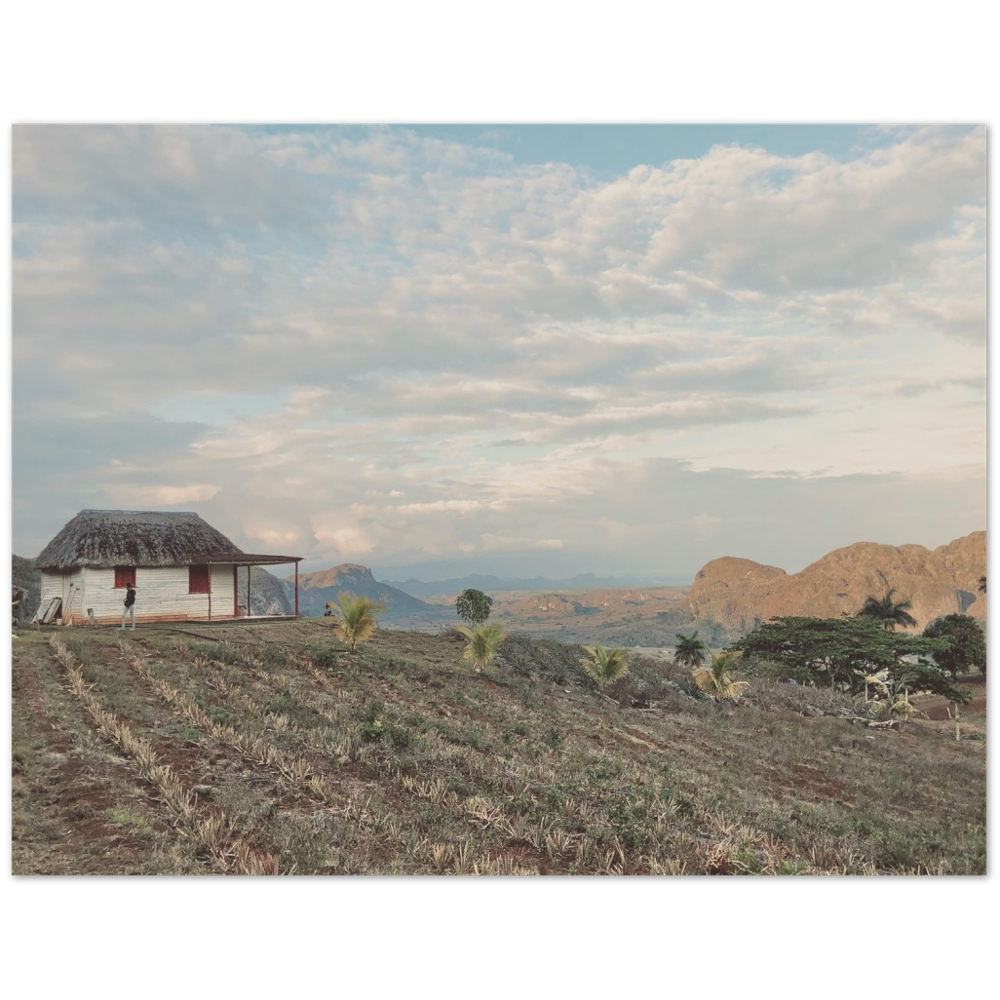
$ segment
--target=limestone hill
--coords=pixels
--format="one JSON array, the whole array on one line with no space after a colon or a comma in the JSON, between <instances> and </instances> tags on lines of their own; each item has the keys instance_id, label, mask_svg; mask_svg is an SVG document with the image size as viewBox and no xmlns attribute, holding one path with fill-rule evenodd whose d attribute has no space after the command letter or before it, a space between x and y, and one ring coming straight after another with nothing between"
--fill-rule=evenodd
<instances>
[{"instance_id":1,"label":"limestone hill","mask_svg":"<svg viewBox=\"0 0 1000 1000\"><path fill-rule=\"evenodd\" d=\"M735 638L773 617L800 615L827 617L855 614L868 596L880 597L893 587L899 599L912 600L911 612L920 631L937 616L961 612L985 620L987 596L978 590L980 578L986 575L986 532L980 530L932 550L919 545L893 546L862 542L833 551L796 574L743 558L726 557L710 561L697 574L691 593L691 611L700 618L717 621Z\"/></svg>"},{"instance_id":2,"label":"limestone hill","mask_svg":"<svg viewBox=\"0 0 1000 1000\"><path fill-rule=\"evenodd\" d=\"M299 578L299 601L300 613L307 616L323 616L326 603L337 599L341 593L349 592L357 597L364 596L386 606L386 611L380 616L382 621L398 623L415 618L428 622L436 621L444 616L443 610L432 606L393 587L375 580L370 569L360 564L346 563L329 569L303 574ZM287 577L284 581L288 594L294 594L294 577Z\"/></svg>"}]
</instances>

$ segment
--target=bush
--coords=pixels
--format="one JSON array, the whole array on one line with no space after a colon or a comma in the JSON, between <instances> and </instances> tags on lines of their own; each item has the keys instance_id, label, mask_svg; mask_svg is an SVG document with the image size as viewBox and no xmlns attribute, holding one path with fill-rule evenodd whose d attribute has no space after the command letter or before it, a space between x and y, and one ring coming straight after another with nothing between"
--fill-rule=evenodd
<instances>
[{"instance_id":1,"label":"bush","mask_svg":"<svg viewBox=\"0 0 1000 1000\"><path fill-rule=\"evenodd\" d=\"M332 669L338 665L341 652L333 647L326 647L314 653L311 658L314 665L319 668L328 669Z\"/></svg>"}]
</instances>

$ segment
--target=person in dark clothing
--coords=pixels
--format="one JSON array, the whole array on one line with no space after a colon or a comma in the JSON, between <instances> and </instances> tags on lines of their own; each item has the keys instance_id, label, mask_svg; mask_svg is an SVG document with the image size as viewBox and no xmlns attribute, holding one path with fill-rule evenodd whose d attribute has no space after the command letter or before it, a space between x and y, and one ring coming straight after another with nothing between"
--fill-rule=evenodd
<instances>
[{"instance_id":1,"label":"person in dark clothing","mask_svg":"<svg viewBox=\"0 0 1000 1000\"><path fill-rule=\"evenodd\" d=\"M134 584L128 582L126 595L124 601L124 608L122 618L121 631L125 631L126 620L129 616L131 619L131 630L135 631L135 608L136 592Z\"/></svg>"}]
</instances>

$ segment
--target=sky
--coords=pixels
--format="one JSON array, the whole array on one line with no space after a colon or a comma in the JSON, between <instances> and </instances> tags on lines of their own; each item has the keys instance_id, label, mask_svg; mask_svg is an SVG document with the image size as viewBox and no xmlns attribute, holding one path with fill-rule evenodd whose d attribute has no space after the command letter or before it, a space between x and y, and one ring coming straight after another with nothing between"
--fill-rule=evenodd
<instances>
[{"instance_id":1,"label":"sky","mask_svg":"<svg viewBox=\"0 0 1000 1000\"><path fill-rule=\"evenodd\" d=\"M12 540L14 553L32 557L83 508L194 510L245 550L303 556L305 570L358 561L382 579L631 573L688 582L709 559L734 554L796 571L835 548L859 541L936 546L986 526L986 129L976 125L83 125L17 125L12 133Z\"/></svg>"}]
</instances>

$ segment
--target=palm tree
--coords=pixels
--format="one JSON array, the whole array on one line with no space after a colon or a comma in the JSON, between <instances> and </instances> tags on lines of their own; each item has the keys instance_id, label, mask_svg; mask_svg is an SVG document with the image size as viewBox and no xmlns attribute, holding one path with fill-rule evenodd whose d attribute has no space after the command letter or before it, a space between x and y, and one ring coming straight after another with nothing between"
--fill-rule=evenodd
<instances>
[{"instance_id":1,"label":"palm tree","mask_svg":"<svg viewBox=\"0 0 1000 1000\"><path fill-rule=\"evenodd\" d=\"M580 665L587 674L596 681L601 689L625 676L628 672L628 661L629 651L619 648L608 650L599 644L583 647L588 656L579 660Z\"/></svg>"},{"instance_id":2,"label":"palm tree","mask_svg":"<svg viewBox=\"0 0 1000 1000\"><path fill-rule=\"evenodd\" d=\"M699 639L697 631L688 637L678 632L676 636L676 645L674 659L676 665L695 667L700 666L708 649L707 645Z\"/></svg>"},{"instance_id":3,"label":"palm tree","mask_svg":"<svg viewBox=\"0 0 1000 1000\"><path fill-rule=\"evenodd\" d=\"M386 609L385 605L376 602L366 597L355 597L348 593L341 593L335 602L327 602L324 613L328 616L339 615L339 619L334 628L336 636L350 643L352 653L356 651L357 644L370 638L377 626L377 614Z\"/></svg>"},{"instance_id":4,"label":"palm tree","mask_svg":"<svg viewBox=\"0 0 1000 1000\"><path fill-rule=\"evenodd\" d=\"M497 623L482 624L474 629L464 625L457 626L457 630L466 636L470 641L463 654L464 658L472 661L475 665L476 672L480 672L494 661L497 650L505 637L502 626Z\"/></svg>"},{"instance_id":5,"label":"palm tree","mask_svg":"<svg viewBox=\"0 0 1000 1000\"><path fill-rule=\"evenodd\" d=\"M865 600L863 607L856 614L855 618L867 618L880 621L886 631L894 631L896 626L910 627L918 625L916 619L908 613L912 605L912 600L893 601L894 589L889 589L887 593L880 599L870 596Z\"/></svg>"},{"instance_id":6,"label":"palm tree","mask_svg":"<svg viewBox=\"0 0 1000 1000\"><path fill-rule=\"evenodd\" d=\"M750 686L748 681L734 681L729 672L733 662L742 655L742 651L725 651L718 655L711 654L711 665L707 667L699 667L693 670L694 680L700 690L711 695L718 702L729 700L737 701Z\"/></svg>"}]
</instances>

